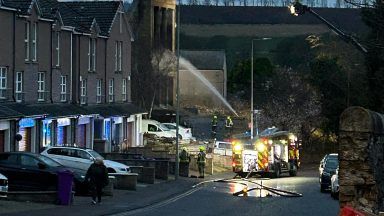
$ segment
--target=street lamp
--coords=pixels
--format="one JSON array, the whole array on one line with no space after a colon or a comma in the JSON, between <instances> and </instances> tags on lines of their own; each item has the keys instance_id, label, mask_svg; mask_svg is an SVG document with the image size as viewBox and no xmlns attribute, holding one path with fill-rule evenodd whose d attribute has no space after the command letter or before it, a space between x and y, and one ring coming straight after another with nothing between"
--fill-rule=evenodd
<instances>
[{"instance_id":1,"label":"street lamp","mask_svg":"<svg viewBox=\"0 0 384 216\"><path fill-rule=\"evenodd\" d=\"M256 39L252 39L251 52L251 139L253 139L254 135L253 137L254 131L253 133L254 121L254 98L253 93L254 87L253 89L254 80L253 75L254 71L253 67L254 61L254 41L258 40L269 40L273 38L254 38ZM257 134L258 136L258 133Z\"/></svg>"},{"instance_id":2,"label":"street lamp","mask_svg":"<svg viewBox=\"0 0 384 216\"><path fill-rule=\"evenodd\" d=\"M181 0L178 0L178 7L176 7L177 13L177 54L176 83L176 99L177 103L176 110L176 143L175 162L175 180L178 180L179 174L179 135L178 137L179 131L179 118L180 98L180 90L179 81L180 53L180 12Z\"/></svg>"},{"instance_id":3,"label":"street lamp","mask_svg":"<svg viewBox=\"0 0 384 216\"><path fill-rule=\"evenodd\" d=\"M356 46L359 50L360 51L364 53L367 53L367 49L355 38L351 35L347 34L340 29L335 26L327 20L318 14L309 7L305 5L304 5L297 1L296 1L288 7L292 15L297 16L304 14L305 12L309 12L310 13L320 20L336 33L337 35L341 37L344 41L349 42Z\"/></svg>"}]
</instances>

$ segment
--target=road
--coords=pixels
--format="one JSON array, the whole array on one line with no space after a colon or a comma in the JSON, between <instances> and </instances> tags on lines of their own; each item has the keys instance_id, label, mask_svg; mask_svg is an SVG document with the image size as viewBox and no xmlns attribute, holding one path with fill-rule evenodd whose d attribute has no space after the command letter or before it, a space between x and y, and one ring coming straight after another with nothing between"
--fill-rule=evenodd
<instances>
[{"instance_id":1,"label":"road","mask_svg":"<svg viewBox=\"0 0 384 216\"><path fill-rule=\"evenodd\" d=\"M262 190L261 193L262 197L260 197L260 189L249 192L247 196L233 196L232 193L242 190L245 186L241 184L228 182L207 182L196 187L188 192L177 197L172 198L148 207L115 215L121 216L128 215L150 216L154 215L185 216L189 215L194 216L198 215L203 216L226 215L236 216L257 215L263 216L296 215L294 216L303 215L320 216L337 215L339 207L338 201L332 199L329 193L320 193L316 168L309 170L304 170L296 177L289 177L285 176L278 179L264 179L252 178L251 180L267 186L299 193L302 194L302 197L284 197L275 195L269 196L265 196L270 192ZM252 183L241 180L236 180L236 182L244 183L248 185L248 190L258 186ZM229 173L228 175L224 177L230 177Z\"/></svg>"}]
</instances>

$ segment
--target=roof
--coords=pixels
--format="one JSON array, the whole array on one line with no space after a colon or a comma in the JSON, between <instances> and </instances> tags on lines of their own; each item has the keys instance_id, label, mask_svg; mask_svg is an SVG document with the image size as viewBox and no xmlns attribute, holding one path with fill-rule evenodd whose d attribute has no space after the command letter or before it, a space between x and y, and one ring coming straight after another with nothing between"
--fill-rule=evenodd
<instances>
[{"instance_id":1,"label":"roof","mask_svg":"<svg viewBox=\"0 0 384 216\"><path fill-rule=\"evenodd\" d=\"M308 25L315 24L323 24L321 21L311 14L307 13L299 16L301 17L292 16L286 7L272 7L250 6L245 7L243 6L216 6L182 5L180 12L180 20L182 24L303 24L301 25L308 24ZM337 27L339 27L347 32L364 33L368 28L361 19L361 9L349 8L313 8L314 11Z\"/></svg>"},{"instance_id":2,"label":"roof","mask_svg":"<svg viewBox=\"0 0 384 216\"><path fill-rule=\"evenodd\" d=\"M201 70L223 70L226 63L225 52L224 50L181 50L180 52L180 56L186 59L198 69Z\"/></svg>"},{"instance_id":3,"label":"roof","mask_svg":"<svg viewBox=\"0 0 384 216\"><path fill-rule=\"evenodd\" d=\"M20 10L21 14L25 15L28 14L30 8L32 4L33 0L3 0L3 5L7 7L18 9Z\"/></svg>"},{"instance_id":4,"label":"roof","mask_svg":"<svg viewBox=\"0 0 384 216\"><path fill-rule=\"evenodd\" d=\"M59 2L60 8L63 7L63 21L65 25L73 26L82 31L90 31L94 17L101 31L101 35L108 36L117 12L120 6L120 1L75 1L73 2ZM59 11L62 13L62 10Z\"/></svg>"},{"instance_id":5,"label":"roof","mask_svg":"<svg viewBox=\"0 0 384 216\"><path fill-rule=\"evenodd\" d=\"M84 110L85 108L87 110L89 114L99 114L104 117L121 116L129 116L133 114L147 113L144 110L132 104L103 104L101 105L94 105L84 106Z\"/></svg>"},{"instance_id":6,"label":"roof","mask_svg":"<svg viewBox=\"0 0 384 216\"><path fill-rule=\"evenodd\" d=\"M21 113L11 109L6 106L3 106L1 103L0 108L0 119L11 118L16 118L21 117L24 115Z\"/></svg>"},{"instance_id":7,"label":"roof","mask_svg":"<svg viewBox=\"0 0 384 216\"><path fill-rule=\"evenodd\" d=\"M47 114L44 110L41 109L46 105L39 104L41 105L39 106L31 106L27 104L15 103L5 103L0 105L2 107L7 107L5 108L15 113L18 113L19 118L20 117L39 116L43 116Z\"/></svg>"}]
</instances>

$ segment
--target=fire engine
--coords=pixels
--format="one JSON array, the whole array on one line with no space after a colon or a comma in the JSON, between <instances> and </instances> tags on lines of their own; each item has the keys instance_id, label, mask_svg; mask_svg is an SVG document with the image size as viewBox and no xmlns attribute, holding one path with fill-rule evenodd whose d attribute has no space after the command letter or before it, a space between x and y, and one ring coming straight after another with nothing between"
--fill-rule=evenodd
<instances>
[{"instance_id":1,"label":"fire engine","mask_svg":"<svg viewBox=\"0 0 384 216\"><path fill-rule=\"evenodd\" d=\"M232 141L232 167L234 172L243 177L247 176L250 173L257 173L263 175L269 175L278 178L283 173L289 173L290 176L295 176L300 165L299 158L299 146L297 138L293 133L286 131L278 131L270 134L259 136L250 145L245 144L243 141L237 140Z\"/></svg>"}]
</instances>

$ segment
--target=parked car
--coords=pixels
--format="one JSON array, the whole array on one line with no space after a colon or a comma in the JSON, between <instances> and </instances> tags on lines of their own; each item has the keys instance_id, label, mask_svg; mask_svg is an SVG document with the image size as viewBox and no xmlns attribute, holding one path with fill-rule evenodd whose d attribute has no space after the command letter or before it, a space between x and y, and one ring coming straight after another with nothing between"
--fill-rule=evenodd
<instances>
[{"instance_id":1,"label":"parked car","mask_svg":"<svg viewBox=\"0 0 384 216\"><path fill-rule=\"evenodd\" d=\"M9 190L12 191L32 191L57 190L57 182L58 172L68 169L74 173L74 180L76 191L80 191L86 188L86 184L84 181L86 171L82 170L68 168L53 160L45 156L33 153L25 152L9 152L5 153L0 153L0 173L4 174L8 178Z\"/></svg>"},{"instance_id":2,"label":"parked car","mask_svg":"<svg viewBox=\"0 0 384 216\"><path fill-rule=\"evenodd\" d=\"M8 191L8 178L0 173L0 197L7 197Z\"/></svg>"},{"instance_id":3,"label":"parked car","mask_svg":"<svg viewBox=\"0 0 384 216\"><path fill-rule=\"evenodd\" d=\"M335 199L338 199L339 195L339 185L338 178L339 166L336 170L336 172L333 176L332 174L331 181L331 197Z\"/></svg>"},{"instance_id":4,"label":"parked car","mask_svg":"<svg viewBox=\"0 0 384 216\"><path fill-rule=\"evenodd\" d=\"M319 179L320 183L320 191L323 192L330 188L331 184L331 178L336 172L336 170L339 164L338 161L338 157L335 157L335 155L331 156L328 156L325 160L323 167L323 169L321 175Z\"/></svg>"},{"instance_id":5,"label":"parked car","mask_svg":"<svg viewBox=\"0 0 384 216\"><path fill-rule=\"evenodd\" d=\"M195 138L192 135L192 129L190 128L186 128L180 125L179 126L179 132L178 130L179 135L179 139L184 140L190 140ZM174 131L176 134L176 123L160 123L165 126L172 131Z\"/></svg>"},{"instance_id":6,"label":"parked car","mask_svg":"<svg viewBox=\"0 0 384 216\"><path fill-rule=\"evenodd\" d=\"M143 119L142 122L142 132L146 133L153 134L159 137L176 138L176 132L174 131L172 131L164 125L163 125L159 122L155 120L147 119Z\"/></svg>"},{"instance_id":7,"label":"parked car","mask_svg":"<svg viewBox=\"0 0 384 216\"><path fill-rule=\"evenodd\" d=\"M229 142L220 141L216 141L214 146L213 153L225 156L232 156L232 144Z\"/></svg>"},{"instance_id":8,"label":"parked car","mask_svg":"<svg viewBox=\"0 0 384 216\"><path fill-rule=\"evenodd\" d=\"M332 153L330 154L326 154L320 162L319 169L319 178L321 177L324 167L324 165L328 157L332 158L336 158L336 159L338 158L338 154L336 153Z\"/></svg>"},{"instance_id":9,"label":"parked car","mask_svg":"<svg viewBox=\"0 0 384 216\"><path fill-rule=\"evenodd\" d=\"M40 153L64 165L65 166L79 169L88 170L89 166L94 162L96 158L104 158L100 154L95 151L91 149L86 149L75 147L49 147ZM124 164L109 160L104 160L104 164L107 168L109 173L130 173L130 167Z\"/></svg>"}]
</instances>

